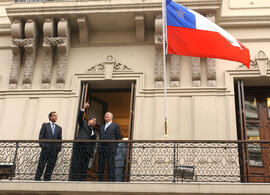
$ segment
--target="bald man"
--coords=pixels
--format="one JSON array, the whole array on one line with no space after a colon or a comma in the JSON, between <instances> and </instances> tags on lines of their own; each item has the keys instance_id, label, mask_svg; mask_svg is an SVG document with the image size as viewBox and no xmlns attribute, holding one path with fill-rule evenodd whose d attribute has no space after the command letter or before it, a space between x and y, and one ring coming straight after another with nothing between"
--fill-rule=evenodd
<instances>
[{"instance_id":1,"label":"bald man","mask_svg":"<svg viewBox=\"0 0 270 195\"><path fill-rule=\"evenodd\" d=\"M99 157L98 164L98 177L99 181L103 181L105 165L107 164L108 168L108 177L110 181L115 181L115 155L116 151L117 143L110 143L106 142L108 143L101 143L100 142L98 152L99 150L98 157ZM112 122L113 120L113 115L111 112L107 112L104 117L106 124L101 127L100 130L100 140L121 140L122 137L120 132L120 128L118 124Z\"/></svg>"}]
</instances>

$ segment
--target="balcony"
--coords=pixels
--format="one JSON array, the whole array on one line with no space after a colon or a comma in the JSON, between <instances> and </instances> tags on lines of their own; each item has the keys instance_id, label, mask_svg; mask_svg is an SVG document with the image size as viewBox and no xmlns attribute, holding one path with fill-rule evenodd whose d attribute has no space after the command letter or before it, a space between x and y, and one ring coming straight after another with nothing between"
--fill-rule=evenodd
<instances>
[{"instance_id":1,"label":"balcony","mask_svg":"<svg viewBox=\"0 0 270 195\"><path fill-rule=\"evenodd\" d=\"M233 189L243 193L252 194L252 191L257 192L258 187L261 186L260 190L269 192L270 184L264 184L270 182L270 176L267 168L263 168L269 166L269 159L262 157L270 148L270 141L169 141L121 141L121 143L114 141L52 141L48 140L44 141L32 141L23 140L9 141L0 141L0 192L10 192L26 190L36 193L47 191L53 187L59 194L64 193L66 189L72 187L69 192L85 190L94 194L98 191L111 192L116 192L121 189L129 193L139 192L143 190L153 193L158 189L154 186L161 185L166 189L160 188L161 192L173 185L175 190L179 188L181 192L185 189L191 193L196 192L198 187L203 186L199 191L210 186L217 192L222 190L222 186L231 186L229 191L233 194ZM41 180L36 181L35 177L37 172L37 168L40 158L41 150L40 146L44 147L44 143L48 151L55 151L55 148L61 146L61 150L58 154L57 160L50 180L46 181L41 176ZM75 179L82 178L80 174L72 178L72 163L76 150L77 152L84 151L89 145L94 146L93 155L89 162L87 172L84 179ZM100 179L98 155L112 155L105 152L109 147L114 154L114 172L108 171L108 164L104 166L105 172L101 175L102 179ZM252 171L251 167L258 169L258 174L251 173ZM79 164L82 159L77 159L75 164ZM262 182L262 184L255 184L252 182ZM138 188L143 183L145 187ZM189 188L192 183L193 189ZM244 184L249 182L249 186Z\"/></svg>"},{"instance_id":2,"label":"balcony","mask_svg":"<svg viewBox=\"0 0 270 195\"><path fill-rule=\"evenodd\" d=\"M267 184L270 180L270 176L268 171L269 160L263 156L269 149L270 142L268 141L164 141L120 141L122 143L106 141L82 141L35 141L18 140L14 141L0 141L0 191L9 192L15 189L20 190L29 190L36 193L49 190L45 188L40 189L38 186L44 186L57 185L60 191L65 191L68 185L72 186L76 185L73 190L81 190L81 186L88 186L92 184L96 187L89 189L99 191L106 186L108 192L114 192L120 189L124 189L128 192L145 189L145 187L139 189L133 188L142 183L152 186L159 184L167 187L172 185L181 188L180 186L186 188L191 185L198 186L216 185L216 191L221 190L217 186L227 185L233 188L238 187L252 192L254 184L245 185L245 183L261 182ZM50 179L46 182L42 176L40 180L35 179L37 168L40 158L41 151L40 144L43 148L45 143L47 151L55 151L56 146L61 146L61 150L58 154L57 160ZM74 160L75 151L79 152L86 150L90 143L94 147L93 154L89 162L87 172L84 179L75 179L82 178L78 171L76 177L72 176L72 167L84 159ZM109 171L110 166L104 166L104 174L100 174L98 168L99 166L98 155L104 156L108 155L113 157L115 166L113 171ZM262 185L261 190L270 190L270 185L257 184L255 186ZM252 167L259 171L256 173L252 172ZM154 192L157 190L149 188L148 191ZM108 153L108 149L115 152ZM195 188L190 192L194 192ZM72 161L75 162L72 166Z\"/></svg>"}]
</instances>

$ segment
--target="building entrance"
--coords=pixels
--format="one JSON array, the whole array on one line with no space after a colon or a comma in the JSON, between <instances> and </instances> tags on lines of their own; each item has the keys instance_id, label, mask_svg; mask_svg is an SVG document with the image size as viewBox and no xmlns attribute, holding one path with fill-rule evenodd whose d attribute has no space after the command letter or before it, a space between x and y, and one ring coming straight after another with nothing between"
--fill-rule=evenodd
<instances>
[{"instance_id":1,"label":"building entrance","mask_svg":"<svg viewBox=\"0 0 270 195\"><path fill-rule=\"evenodd\" d=\"M242 140L270 140L270 87L262 86L264 87L245 87L243 81L237 81L237 97L238 107L237 112L239 117L238 120L238 138ZM269 143L247 143L241 153L242 159L244 163L242 172L243 172L244 177L243 179L247 182L270 182L270 147Z\"/></svg>"},{"instance_id":2,"label":"building entrance","mask_svg":"<svg viewBox=\"0 0 270 195\"><path fill-rule=\"evenodd\" d=\"M100 127L105 123L104 119L104 115L107 111L113 113L113 122L119 124L122 137L124 140L128 140L132 139L133 127L134 106L135 100L135 81L91 81L87 82L83 82L81 90L80 107L81 108L84 102L88 101L90 105L89 109L85 112L84 121L90 116L96 117L97 121L96 129L97 139L99 139L99 135ZM98 164L98 154L97 149L95 149L94 156L90 161L89 166L87 177L87 180L97 180ZM124 167L122 167L123 175L122 180L128 180L127 176L129 171L129 162L130 154L128 148L125 153L124 162L125 160ZM105 177L106 180L106 174Z\"/></svg>"}]
</instances>

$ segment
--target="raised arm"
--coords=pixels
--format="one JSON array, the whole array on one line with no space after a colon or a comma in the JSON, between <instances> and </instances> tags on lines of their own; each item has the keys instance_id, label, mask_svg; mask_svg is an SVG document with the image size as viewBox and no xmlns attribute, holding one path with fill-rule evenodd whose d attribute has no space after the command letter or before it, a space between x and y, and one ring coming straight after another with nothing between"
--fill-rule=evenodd
<instances>
[{"instance_id":1,"label":"raised arm","mask_svg":"<svg viewBox=\"0 0 270 195\"><path fill-rule=\"evenodd\" d=\"M83 115L85 111L89 106L89 103L86 102L83 107L79 112L78 117L78 122L80 127L83 126Z\"/></svg>"}]
</instances>

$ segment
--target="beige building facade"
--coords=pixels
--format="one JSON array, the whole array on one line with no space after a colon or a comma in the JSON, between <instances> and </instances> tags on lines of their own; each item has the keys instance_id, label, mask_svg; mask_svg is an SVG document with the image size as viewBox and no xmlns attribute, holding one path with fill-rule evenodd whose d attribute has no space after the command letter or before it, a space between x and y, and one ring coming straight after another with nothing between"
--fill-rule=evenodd
<instances>
[{"instance_id":1,"label":"beige building facade","mask_svg":"<svg viewBox=\"0 0 270 195\"><path fill-rule=\"evenodd\" d=\"M63 140L74 140L78 110L84 100L90 100L92 108L88 111L97 117L99 125L102 125L102 117L105 111L113 112L115 121L120 124L122 136L130 140L270 140L270 116L270 2L266 0L188 0L176 1L202 14L222 27L249 48L251 59L250 69L239 63L216 59L167 55L167 81L168 137L164 137L164 113L161 0L119 0L45 1L37 2L0 0L0 57L1 61L0 82L0 124L1 140L37 140L42 122L48 122L48 113L53 110L58 113L58 123L63 129ZM269 184L250 185L238 183L231 186L216 184L193 184L192 190L189 185L175 186L166 183L158 192L153 184L146 184L141 193L181 193L185 194L208 193L220 194L223 188L230 188L228 194L270 193ZM121 194L121 188L126 193L135 193L139 184L98 184L90 190L85 184L69 185L61 183L54 189L60 194L66 191L71 194L76 192L87 193L112 193ZM0 182L0 188L5 189L0 194L12 190L39 193L39 187L21 183ZM54 183L47 183L41 191L49 193ZM245 115L240 115L243 102L247 104Z\"/></svg>"}]
</instances>

